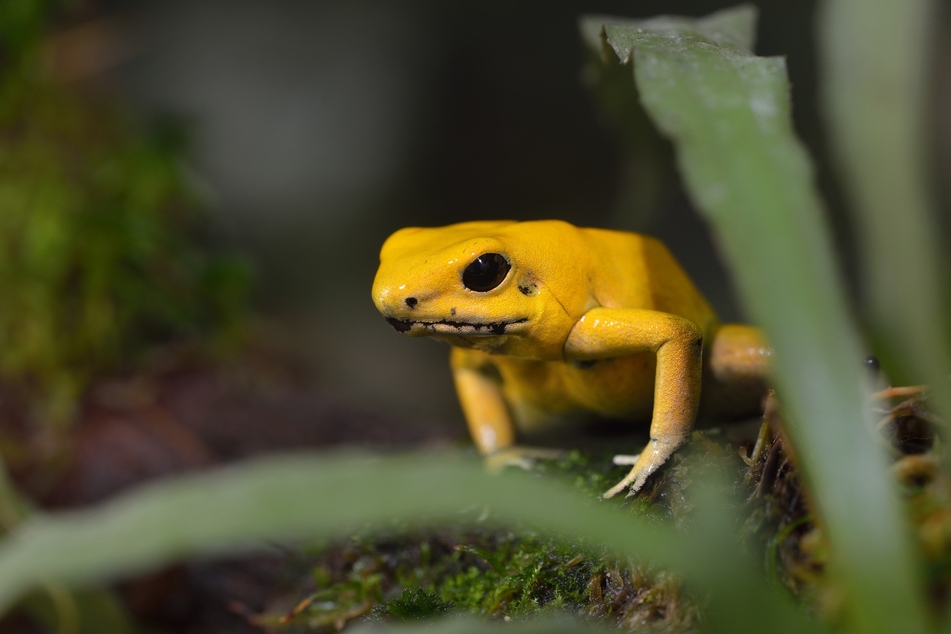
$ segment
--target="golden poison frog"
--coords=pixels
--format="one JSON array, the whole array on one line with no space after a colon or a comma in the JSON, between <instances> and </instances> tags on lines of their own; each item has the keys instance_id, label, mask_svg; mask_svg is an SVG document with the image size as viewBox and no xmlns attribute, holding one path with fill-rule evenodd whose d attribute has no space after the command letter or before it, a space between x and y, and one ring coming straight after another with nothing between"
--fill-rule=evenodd
<instances>
[{"instance_id":1,"label":"golden poison frog","mask_svg":"<svg viewBox=\"0 0 951 634\"><path fill-rule=\"evenodd\" d=\"M383 245L372 293L376 306L396 330L410 336L426 336L451 344L451 366L458 395L473 440L484 455L508 462L546 453L516 444L516 433L529 433L592 414L602 418L650 422L650 441L638 456L629 457L630 474L603 495L608 498L629 487L632 494L687 440L698 416L720 421L758 414L765 393L770 351L759 330L748 325L720 324L714 312L664 245L654 238L632 233L577 227L561 221L483 221L433 228L408 228L395 232Z\"/></svg>"}]
</instances>

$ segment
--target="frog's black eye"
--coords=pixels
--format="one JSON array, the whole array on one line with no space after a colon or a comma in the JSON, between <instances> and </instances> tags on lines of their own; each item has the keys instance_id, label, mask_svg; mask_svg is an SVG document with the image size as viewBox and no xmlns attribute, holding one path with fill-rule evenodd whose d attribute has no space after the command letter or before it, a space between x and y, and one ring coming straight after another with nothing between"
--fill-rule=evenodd
<instances>
[{"instance_id":1,"label":"frog's black eye","mask_svg":"<svg viewBox=\"0 0 951 634\"><path fill-rule=\"evenodd\" d=\"M487 253L480 256L467 266L462 275L462 281L466 288L478 292L487 292L499 286L505 278L511 266L507 259L499 253Z\"/></svg>"}]
</instances>

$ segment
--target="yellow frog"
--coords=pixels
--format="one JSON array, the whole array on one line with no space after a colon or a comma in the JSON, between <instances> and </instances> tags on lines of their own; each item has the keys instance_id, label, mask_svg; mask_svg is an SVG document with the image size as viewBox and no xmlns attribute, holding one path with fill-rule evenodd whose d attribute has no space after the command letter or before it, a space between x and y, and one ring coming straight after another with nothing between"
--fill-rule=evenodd
<instances>
[{"instance_id":1,"label":"yellow frog","mask_svg":"<svg viewBox=\"0 0 951 634\"><path fill-rule=\"evenodd\" d=\"M698 415L721 420L756 415L765 394L770 352L759 330L747 325L720 325L714 312L663 244L647 235L579 227L560 221L483 221L433 228L407 228L396 232L384 243L372 292L375 305L397 331L412 336L427 336L450 343L453 378L472 438L483 454L505 460L545 453L516 445L516 431L529 432L589 414L604 418L650 421L650 442L638 456L630 457L631 472L603 496L610 497L630 486L631 495L687 440Z\"/></svg>"}]
</instances>

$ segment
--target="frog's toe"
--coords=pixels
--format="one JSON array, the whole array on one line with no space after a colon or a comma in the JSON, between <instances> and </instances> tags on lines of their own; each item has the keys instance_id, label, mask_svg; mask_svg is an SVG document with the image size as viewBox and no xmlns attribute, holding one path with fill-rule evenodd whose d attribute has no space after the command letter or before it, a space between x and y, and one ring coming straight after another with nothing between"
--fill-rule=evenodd
<instances>
[{"instance_id":1,"label":"frog's toe","mask_svg":"<svg viewBox=\"0 0 951 634\"><path fill-rule=\"evenodd\" d=\"M617 454L612 459L612 463L619 466L633 466L628 475L613 487L604 493L602 497L606 498L610 498L621 492L626 488L630 487L631 489L627 496L635 494L643 485L646 480L647 474L643 469L643 465L638 466L638 462L641 462L641 454Z\"/></svg>"},{"instance_id":2,"label":"frog's toe","mask_svg":"<svg viewBox=\"0 0 951 634\"><path fill-rule=\"evenodd\" d=\"M485 465L488 471L495 473L499 472L508 467L515 467L530 471L535 461L529 457L517 452L506 450L502 450L489 455L485 459Z\"/></svg>"},{"instance_id":3,"label":"frog's toe","mask_svg":"<svg viewBox=\"0 0 951 634\"><path fill-rule=\"evenodd\" d=\"M618 483L603 494L602 497L606 499L613 497L630 486L634 492L644 484L641 482L639 487L636 482L641 479L635 466L627 476ZM642 479L646 480L646 476Z\"/></svg>"},{"instance_id":4,"label":"frog's toe","mask_svg":"<svg viewBox=\"0 0 951 634\"><path fill-rule=\"evenodd\" d=\"M507 467L517 467L526 470L531 470L537 460L544 459L553 460L563 458L566 452L555 449L516 446L501 449L486 456L485 461L486 468L492 472L497 472Z\"/></svg>"},{"instance_id":5,"label":"frog's toe","mask_svg":"<svg viewBox=\"0 0 951 634\"><path fill-rule=\"evenodd\" d=\"M628 488L627 497L633 497L644 485L651 472L646 469L639 468L635 466L628 475L617 484L603 494L602 497L606 499L613 497Z\"/></svg>"},{"instance_id":6,"label":"frog's toe","mask_svg":"<svg viewBox=\"0 0 951 634\"><path fill-rule=\"evenodd\" d=\"M636 456L620 455L614 457L613 462L620 465L634 464L629 473L617 484L602 495L603 498L610 498L629 488L628 496L635 495L644 485L649 477L661 467L681 443L675 443L652 440L646 449Z\"/></svg>"}]
</instances>

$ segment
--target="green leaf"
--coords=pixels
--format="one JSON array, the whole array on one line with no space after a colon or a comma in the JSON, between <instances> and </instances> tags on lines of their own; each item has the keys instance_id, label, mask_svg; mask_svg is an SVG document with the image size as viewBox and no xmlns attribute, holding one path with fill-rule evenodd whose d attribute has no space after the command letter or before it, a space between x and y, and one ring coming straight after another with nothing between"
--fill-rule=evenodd
<instances>
[{"instance_id":1,"label":"green leaf","mask_svg":"<svg viewBox=\"0 0 951 634\"><path fill-rule=\"evenodd\" d=\"M425 522L472 521L486 508L492 521L524 523L554 533L584 537L620 555L638 556L680 571L711 593L711 619L734 632L760 632L763 619L779 620L773 631L793 633L809 625L784 596L764 583L750 562L737 554L729 519L699 520L694 531L686 536L667 527L643 524L607 502L595 502L556 483L518 474L493 478L464 456L441 453L382 458L354 455L323 455L274 458L147 486L92 509L36 518L20 526L0 546L0 607L8 607L25 592L44 583L80 584L128 575L188 556L251 548L257 541L340 535L371 522L390 521L393 517Z\"/></svg>"},{"instance_id":2,"label":"green leaf","mask_svg":"<svg viewBox=\"0 0 951 634\"><path fill-rule=\"evenodd\" d=\"M599 31L620 60L633 60L633 72L642 103L660 130L673 141L684 181L697 208L706 216L732 269L750 316L765 329L775 351L774 369L789 428L834 550L834 573L842 580L858 629L869 632L920 632L927 629L922 587L909 537L885 461L865 425L861 367L864 354L848 312L809 158L793 132L789 114L791 106L784 59L755 57L748 53L754 10L743 6L699 20L664 18L640 22L599 18L586 20L581 30L592 47L591 34Z\"/></svg>"},{"instance_id":3,"label":"green leaf","mask_svg":"<svg viewBox=\"0 0 951 634\"><path fill-rule=\"evenodd\" d=\"M358 625L346 631L355 634L379 634L383 632L391 634L483 634L496 631L502 634L568 634L587 633L591 634L617 632L616 628L599 627L592 624L565 617L549 617L533 619L513 623L499 622L488 622L484 620L466 616L440 618L431 622L409 625L392 625L382 628L377 624Z\"/></svg>"},{"instance_id":4,"label":"green leaf","mask_svg":"<svg viewBox=\"0 0 951 634\"><path fill-rule=\"evenodd\" d=\"M951 371L951 343L947 324L946 283L939 275L944 265L939 255L939 235L929 160L927 121L931 72L927 60L934 43L937 3L930 0L894 0L870 3L859 0L827 0L820 4L819 38L822 67L822 97L829 135L859 234L862 279L867 315L883 361L899 381L928 382L942 412L951 415L951 398L947 378Z\"/></svg>"}]
</instances>

